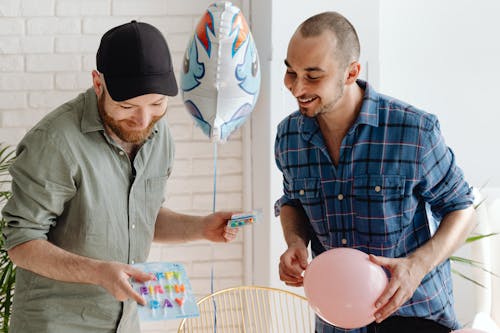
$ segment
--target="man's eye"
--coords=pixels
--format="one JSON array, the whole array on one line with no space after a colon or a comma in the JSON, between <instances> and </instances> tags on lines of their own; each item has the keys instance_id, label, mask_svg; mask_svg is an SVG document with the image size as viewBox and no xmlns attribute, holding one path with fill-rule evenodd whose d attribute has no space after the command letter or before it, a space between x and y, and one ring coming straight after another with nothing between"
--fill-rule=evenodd
<instances>
[{"instance_id":1,"label":"man's eye","mask_svg":"<svg viewBox=\"0 0 500 333\"><path fill-rule=\"evenodd\" d=\"M287 71L286 70L286 74L289 75L295 76L297 74L295 72Z\"/></svg>"},{"instance_id":2,"label":"man's eye","mask_svg":"<svg viewBox=\"0 0 500 333\"><path fill-rule=\"evenodd\" d=\"M121 106L121 108L129 110L130 109L132 109L132 106Z\"/></svg>"},{"instance_id":3,"label":"man's eye","mask_svg":"<svg viewBox=\"0 0 500 333\"><path fill-rule=\"evenodd\" d=\"M315 81L313 80L317 80L321 77L310 76L307 76L307 79L310 80Z\"/></svg>"}]
</instances>

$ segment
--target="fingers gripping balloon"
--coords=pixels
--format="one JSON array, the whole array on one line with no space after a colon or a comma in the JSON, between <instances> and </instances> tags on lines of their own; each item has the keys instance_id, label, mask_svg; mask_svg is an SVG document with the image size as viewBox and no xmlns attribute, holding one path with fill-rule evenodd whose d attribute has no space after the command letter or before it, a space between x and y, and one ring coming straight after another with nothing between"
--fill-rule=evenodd
<instances>
[{"instance_id":1,"label":"fingers gripping balloon","mask_svg":"<svg viewBox=\"0 0 500 333\"><path fill-rule=\"evenodd\" d=\"M239 8L226 1L219 1L209 6L207 10L200 20L185 52L183 68L181 75L181 88L185 105L197 124L209 138L217 142L223 142L247 120L256 102L260 86L260 69L258 56L254 41L246 21Z\"/></svg>"},{"instance_id":2,"label":"fingers gripping balloon","mask_svg":"<svg viewBox=\"0 0 500 333\"><path fill-rule=\"evenodd\" d=\"M324 252L313 259L305 271L304 280L304 290L310 304L317 315L327 322L335 326L347 329L363 327L375 320L375 302L380 296L388 284L388 279L383 269L370 261L368 255L358 250L350 248L335 248Z\"/></svg>"}]
</instances>

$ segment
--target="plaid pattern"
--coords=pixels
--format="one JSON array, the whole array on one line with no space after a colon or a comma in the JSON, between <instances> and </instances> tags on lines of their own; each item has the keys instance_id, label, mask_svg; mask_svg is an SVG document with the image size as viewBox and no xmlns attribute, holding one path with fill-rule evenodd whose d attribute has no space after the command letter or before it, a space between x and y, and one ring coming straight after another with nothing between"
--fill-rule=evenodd
<instances>
[{"instance_id":1,"label":"plaid pattern","mask_svg":"<svg viewBox=\"0 0 500 333\"><path fill-rule=\"evenodd\" d=\"M473 203L472 192L455 160L453 152L447 147L441 134L437 118L410 105L378 93L365 82L359 80L357 84L365 90L363 104L358 118L341 143L339 166L333 164L315 118L304 117L297 111L279 123L275 145L276 164L283 174L284 195L275 203L275 215L280 215L280 206L287 205L302 206L323 249L313 246L313 255L330 248L344 246L358 249L364 252L387 257L405 257L427 241L437 228L442 217L452 211L466 208ZM449 260L427 274L411 299L397 311L396 315L428 318L453 329L459 328L453 309L452 285ZM336 329L317 318L317 332L367 332L366 328L355 330Z\"/></svg>"}]
</instances>

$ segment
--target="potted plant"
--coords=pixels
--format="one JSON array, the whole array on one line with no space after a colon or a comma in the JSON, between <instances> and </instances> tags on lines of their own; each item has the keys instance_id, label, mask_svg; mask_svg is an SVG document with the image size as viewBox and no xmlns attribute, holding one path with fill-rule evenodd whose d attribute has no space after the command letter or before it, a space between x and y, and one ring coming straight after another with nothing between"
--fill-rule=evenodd
<instances>
[{"instance_id":1,"label":"potted plant","mask_svg":"<svg viewBox=\"0 0 500 333\"><path fill-rule=\"evenodd\" d=\"M0 332L4 333L8 332L8 327L11 311L12 300L14 288L15 274L15 267L3 246L4 240L3 241L2 231L5 224L3 216L0 221L0 293ZM10 147L0 143L0 206L2 206L11 195L10 180L8 173L8 169L15 157L15 152Z\"/></svg>"}]
</instances>

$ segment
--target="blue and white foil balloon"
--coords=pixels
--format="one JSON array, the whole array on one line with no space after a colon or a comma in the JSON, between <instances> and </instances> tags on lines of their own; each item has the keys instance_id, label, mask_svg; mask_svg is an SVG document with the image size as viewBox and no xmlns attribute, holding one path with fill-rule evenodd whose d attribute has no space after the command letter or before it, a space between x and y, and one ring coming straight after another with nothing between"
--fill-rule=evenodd
<instances>
[{"instance_id":1,"label":"blue and white foil balloon","mask_svg":"<svg viewBox=\"0 0 500 333\"><path fill-rule=\"evenodd\" d=\"M219 1L209 6L200 20L192 37L189 42L185 53L183 67L181 74L181 87L184 103L197 124L210 139L219 142L223 142L248 119L255 105L260 90L260 66L256 47L247 23L239 8L226 1Z\"/></svg>"}]
</instances>

